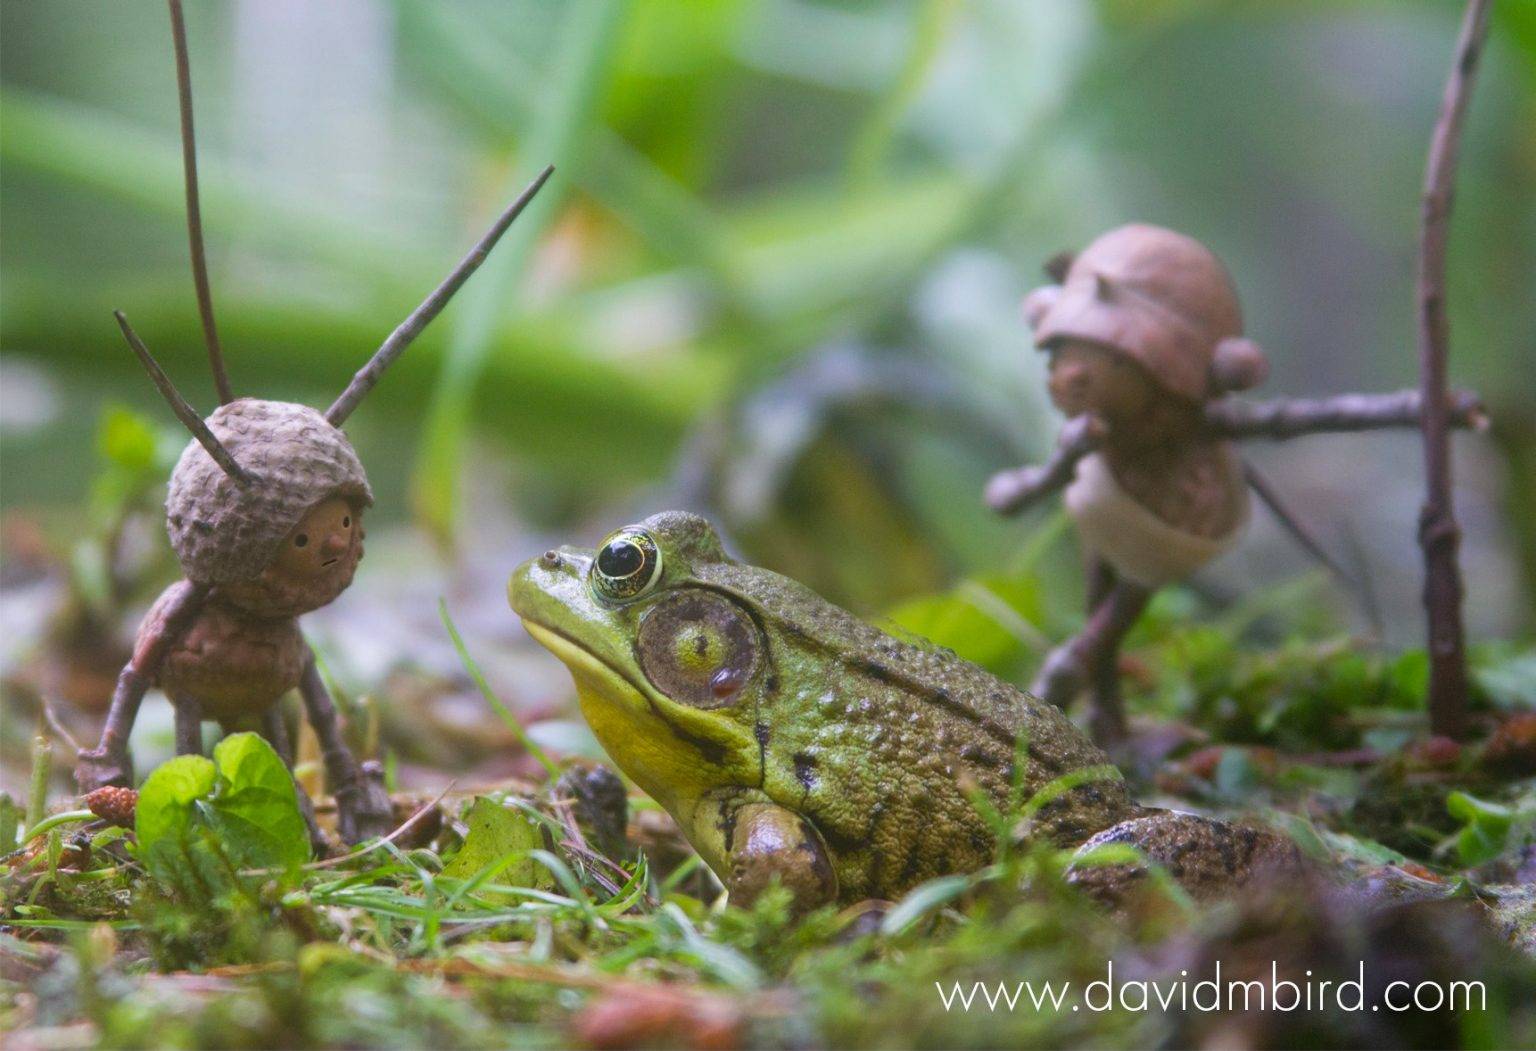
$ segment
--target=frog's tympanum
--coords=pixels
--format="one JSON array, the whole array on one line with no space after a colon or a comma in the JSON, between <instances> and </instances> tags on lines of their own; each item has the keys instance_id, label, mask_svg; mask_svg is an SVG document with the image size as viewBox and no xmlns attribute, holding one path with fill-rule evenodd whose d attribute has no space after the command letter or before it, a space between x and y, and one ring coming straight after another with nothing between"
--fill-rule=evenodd
<instances>
[{"instance_id":1,"label":"frog's tympanum","mask_svg":"<svg viewBox=\"0 0 1536 1051\"><path fill-rule=\"evenodd\" d=\"M863 622L786 577L732 560L704 518L670 511L616 532L597 550L554 549L518 568L510 585L510 600L530 633L570 667L584 717L616 764L668 811L739 902L749 902L774 880L791 888L800 907L898 896L924 879L980 868L994 856L994 835L968 793L979 789L1001 810L1015 798L1045 797L1032 819L1031 834L1062 846L1134 843L1201 897L1240 884L1265 863L1296 864L1295 847L1271 833L1135 806L1117 769L1061 712L943 649L899 640ZM1077 877L1097 891L1116 892L1105 880L1133 878L1142 870L1083 868ZM1021 795L1013 789L1015 755L1023 758Z\"/></svg>"}]
</instances>

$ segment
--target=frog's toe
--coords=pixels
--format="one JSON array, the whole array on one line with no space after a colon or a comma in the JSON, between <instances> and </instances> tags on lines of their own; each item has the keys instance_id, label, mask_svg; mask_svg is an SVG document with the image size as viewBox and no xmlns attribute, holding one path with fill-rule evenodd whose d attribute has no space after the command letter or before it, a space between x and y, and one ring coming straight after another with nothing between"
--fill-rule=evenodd
<instances>
[{"instance_id":1,"label":"frog's toe","mask_svg":"<svg viewBox=\"0 0 1536 1051\"><path fill-rule=\"evenodd\" d=\"M1155 811L1120 823L1094 836L1077 849L1067 879L1104 903L1117 906L1146 884L1151 874L1148 862L1160 866L1198 902L1222 897L1246 886L1257 878L1304 871L1306 864L1299 850L1289 838L1270 830L1229 823L1192 814L1170 811ZM1099 849L1114 845L1129 845L1139 850L1147 862L1115 860Z\"/></svg>"},{"instance_id":2,"label":"frog's toe","mask_svg":"<svg viewBox=\"0 0 1536 1051\"><path fill-rule=\"evenodd\" d=\"M731 843L732 865L727 883L733 903L749 905L772 884L780 883L792 891L796 912L805 912L837 898L837 879L820 837L812 826L797 814L772 804L752 803L738 809Z\"/></svg>"}]
</instances>

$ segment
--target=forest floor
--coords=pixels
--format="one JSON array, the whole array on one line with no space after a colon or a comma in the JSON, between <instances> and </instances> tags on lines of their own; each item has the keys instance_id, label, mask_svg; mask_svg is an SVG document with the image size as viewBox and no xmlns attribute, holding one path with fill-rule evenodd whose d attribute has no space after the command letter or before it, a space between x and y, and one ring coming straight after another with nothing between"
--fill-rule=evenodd
<instances>
[{"instance_id":1,"label":"forest floor","mask_svg":"<svg viewBox=\"0 0 1536 1051\"><path fill-rule=\"evenodd\" d=\"M747 911L733 907L663 812L581 761L551 761L534 745L529 777L438 794L396 793L400 819L417 816L395 840L318 864L291 850L291 816L264 809L260 751L242 738L190 766L162 765L140 794L137 832L64 800L27 840L16 808L7 809L0 874L0 1017L10 1048L109 1047L889 1046L1536 1046L1536 655L1497 645L1475 651L1475 737L1461 744L1424 735L1422 652L1389 656L1339 636L1239 647L1230 623L1189 623L1176 603L1154 610L1124 662L1139 727L1129 774L1142 801L1266 823L1288 832L1319 864L1317 878L1258 888L1228 903L1195 905L1167 881L1110 913L1063 880L1066 852L1017 844L1012 823L999 818L996 862L982 872L925 883L897 903L874 902L794 919L776 894ZM1184 997L1219 965L1224 980L1363 979L1361 1010L1164 1009L1148 998L1184 979ZM1484 1003L1458 1010L1374 1011L1390 981L1443 990L1473 980ZM1118 985L1107 1008L1078 999L1111 965ZM1037 999L1047 985L1068 992L1060 1007Z\"/></svg>"}]
</instances>

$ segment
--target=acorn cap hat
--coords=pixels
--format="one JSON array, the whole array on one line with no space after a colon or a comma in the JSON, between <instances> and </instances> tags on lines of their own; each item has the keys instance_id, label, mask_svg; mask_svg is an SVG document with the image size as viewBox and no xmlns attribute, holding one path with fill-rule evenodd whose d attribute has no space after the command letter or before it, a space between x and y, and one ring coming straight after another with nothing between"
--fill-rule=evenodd
<instances>
[{"instance_id":1,"label":"acorn cap hat","mask_svg":"<svg viewBox=\"0 0 1536 1051\"><path fill-rule=\"evenodd\" d=\"M172 474L166 504L169 533L174 550L189 580L216 585L256 578L272 562L282 541L310 508L332 496L341 496L366 509L374 500L358 456L344 434L316 410L300 404L245 398L220 406L205 420L208 428L250 478L243 485L222 469L196 439L187 444Z\"/></svg>"},{"instance_id":2,"label":"acorn cap hat","mask_svg":"<svg viewBox=\"0 0 1536 1051\"><path fill-rule=\"evenodd\" d=\"M1243 338L1241 311L1233 282L1220 260L1199 241L1173 230L1146 224L1129 224L1103 234L1072 259L1061 284L1037 289L1025 300L1025 313L1034 329L1035 343L1043 349L1061 339L1081 339L1119 351L1140 363L1158 384L1180 396L1198 403L1226 391L1251 388L1267 375L1267 362L1257 345Z\"/></svg>"}]
</instances>

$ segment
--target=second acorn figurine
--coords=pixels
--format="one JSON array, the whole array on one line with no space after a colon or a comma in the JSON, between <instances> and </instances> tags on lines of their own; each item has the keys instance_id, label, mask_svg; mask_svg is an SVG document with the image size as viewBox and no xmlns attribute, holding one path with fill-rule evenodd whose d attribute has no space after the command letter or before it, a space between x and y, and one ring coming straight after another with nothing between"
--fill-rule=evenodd
<instances>
[{"instance_id":1,"label":"second acorn figurine","mask_svg":"<svg viewBox=\"0 0 1536 1051\"><path fill-rule=\"evenodd\" d=\"M1074 257L1059 256L1045 267L1055 281L1028 294L1023 309L1038 348L1049 355L1049 397L1068 419L1047 463L999 472L989 482L984 498L995 511L1013 514L1060 488L1088 558L1088 620L1081 633L1049 653L1032 687L1039 696L1063 707L1086 688L1091 693L1091 728L1099 742L1111 745L1126 734L1116 658L1121 643L1158 587L1185 578L1235 545L1250 515L1250 489L1256 490L1290 532L1340 576L1346 576L1239 454L1235 442L1247 438L1285 439L1312 433L1418 426L1422 408L1417 391L1251 402L1227 396L1261 384L1270 371L1266 354L1246 337L1234 283L1217 256L1194 238L1157 226L1133 223L1105 233ZM1481 428L1487 424L1478 398L1458 391L1447 406L1453 426Z\"/></svg>"},{"instance_id":2,"label":"second acorn figurine","mask_svg":"<svg viewBox=\"0 0 1536 1051\"><path fill-rule=\"evenodd\" d=\"M1051 653L1033 687L1041 697L1063 706L1085 686L1092 685L1094 730L1101 740L1123 736L1124 727L1113 660L1095 682L1087 681L1115 650L1157 587L1185 577L1233 546L1249 517L1249 500L1242 462L1231 442L1212 435L1204 425L1203 406L1213 398L1257 385L1269 372L1263 351L1242 336L1241 313L1232 281L1218 259L1198 241L1171 230L1147 225L1128 225L1104 234L1071 261L1058 283L1033 291L1023 305L1038 346L1050 356L1049 390L1052 401L1077 426L1093 430L1098 449L1081 459L1064 497L1089 556L1090 618L1082 634Z\"/></svg>"}]
</instances>

